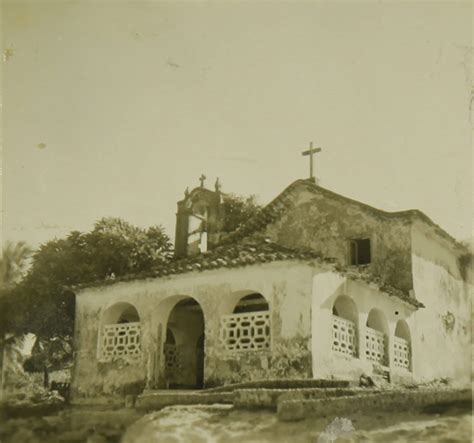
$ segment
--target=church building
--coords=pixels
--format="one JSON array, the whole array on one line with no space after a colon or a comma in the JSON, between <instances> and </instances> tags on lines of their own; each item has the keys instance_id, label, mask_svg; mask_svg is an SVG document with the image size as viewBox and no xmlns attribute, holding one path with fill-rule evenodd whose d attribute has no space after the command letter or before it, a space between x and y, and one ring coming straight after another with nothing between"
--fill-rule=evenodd
<instances>
[{"instance_id":1,"label":"church building","mask_svg":"<svg viewBox=\"0 0 474 443\"><path fill-rule=\"evenodd\" d=\"M206 188L203 176L199 187L185 193L177 208L174 258L151 274L99 282L76 291L75 360L71 395L76 399L137 393L145 389L207 388L238 382L277 379L339 379L358 380L361 375L379 374L392 383L426 382L442 378L468 383L471 369L470 352L471 276L469 251L419 210L387 212L337 194L318 185L313 178L294 181L258 213L233 232L223 232L226 195L217 181L213 190Z\"/></svg>"}]
</instances>

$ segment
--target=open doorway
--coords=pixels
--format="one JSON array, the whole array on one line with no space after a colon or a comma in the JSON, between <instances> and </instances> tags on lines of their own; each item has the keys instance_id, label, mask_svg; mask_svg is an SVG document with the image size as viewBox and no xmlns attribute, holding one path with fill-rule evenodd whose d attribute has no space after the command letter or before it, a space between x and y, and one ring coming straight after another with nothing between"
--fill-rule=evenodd
<instances>
[{"instance_id":1,"label":"open doorway","mask_svg":"<svg viewBox=\"0 0 474 443\"><path fill-rule=\"evenodd\" d=\"M190 297L186 297L175 305L168 318L166 339L164 347L165 363L165 375L168 388L173 389L199 389L203 387L204 383L204 317L201 307L197 301Z\"/></svg>"}]
</instances>

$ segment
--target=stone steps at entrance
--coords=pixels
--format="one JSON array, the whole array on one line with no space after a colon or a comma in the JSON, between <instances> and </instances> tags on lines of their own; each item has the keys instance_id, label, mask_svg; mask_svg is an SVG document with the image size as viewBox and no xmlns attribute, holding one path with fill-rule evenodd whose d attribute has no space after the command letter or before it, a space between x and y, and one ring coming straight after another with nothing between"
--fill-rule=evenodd
<instances>
[{"instance_id":1,"label":"stone steps at entrance","mask_svg":"<svg viewBox=\"0 0 474 443\"><path fill-rule=\"evenodd\" d=\"M296 421L311 417L351 417L359 413L368 414L380 411L390 412L422 410L428 408L439 407L443 405L455 404L462 405L468 404L470 409L472 402L472 393L470 389L456 389L440 391L436 389L430 390L399 390L380 392L375 392L371 395L365 395L343 396L335 398L303 399L285 400L278 401L277 415L280 421Z\"/></svg>"},{"instance_id":2,"label":"stone steps at entrance","mask_svg":"<svg viewBox=\"0 0 474 443\"><path fill-rule=\"evenodd\" d=\"M137 397L135 403L135 407L140 410L147 411L158 410L168 406L179 405L210 405L223 404L232 405L236 408L251 409L270 409L275 411L279 420L284 421L296 421L311 417L331 417L342 416L350 418L359 414L368 414L383 410L387 412L394 411L424 410L431 407L440 407L447 404L458 404L465 407L465 403L471 404L472 400L471 389L449 389L445 390L433 389L401 389L385 391L372 388L314 388L292 389L257 389L242 389L231 392L180 391L149 391Z\"/></svg>"},{"instance_id":3,"label":"stone steps at entrance","mask_svg":"<svg viewBox=\"0 0 474 443\"><path fill-rule=\"evenodd\" d=\"M315 380L291 381L280 380L276 381L265 381L226 386L221 388L206 390L164 390L146 391L137 397L134 404L137 409L144 410L155 410L174 405L187 405L232 404L237 407L250 409L255 408L268 408L276 410L280 398L292 399L311 399L354 395L365 391L358 388L350 388L350 383L346 381L322 380Z\"/></svg>"},{"instance_id":4,"label":"stone steps at entrance","mask_svg":"<svg viewBox=\"0 0 474 443\"><path fill-rule=\"evenodd\" d=\"M366 395L381 392L375 389L355 388L312 388L290 389L261 389L241 389L234 391L233 403L235 407L249 409L271 409L276 411L279 403L283 401L297 401L323 399L341 397L348 397L360 395Z\"/></svg>"},{"instance_id":5,"label":"stone steps at entrance","mask_svg":"<svg viewBox=\"0 0 474 443\"><path fill-rule=\"evenodd\" d=\"M275 380L260 380L226 385L219 387L206 389L202 392L212 393L223 392L229 392L241 389L292 389L315 388L348 388L352 382L345 380L308 379L292 380L284 380L279 379Z\"/></svg>"},{"instance_id":6,"label":"stone steps at entrance","mask_svg":"<svg viewBox=\"0 0 474 443\"><path fill-rule=\"evenodd\" d=\"M225 404L233 404L233 393L231 392L207 393L203 391L179 390L162 390L158 391L153 391L145 392L137 397L135 403L135 407L140 410L144 410L148 411L161 409L167 406L178 405L190 405Z\"/></svg>"}]
</instances>

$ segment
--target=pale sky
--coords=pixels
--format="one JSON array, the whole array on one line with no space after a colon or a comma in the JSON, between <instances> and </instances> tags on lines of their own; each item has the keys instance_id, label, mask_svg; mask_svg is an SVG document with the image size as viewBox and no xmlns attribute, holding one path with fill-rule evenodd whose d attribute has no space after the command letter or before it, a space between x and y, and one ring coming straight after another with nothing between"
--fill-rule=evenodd
<instances>
[{"instance_id":1,"label":"pale sky","mask_svg":"<svg viewBox=\"0 0 474 443\"><path fill-rule=\"evenodd\" d=\"M177 199L182 199L185 188L197 186L200 173L207 174L209 188L219 176L225 193L257 194L261 203L267 203L293 181L308 176L308 160L300 155L311 140L324 149L316 158L316 170L323 187L388 211L419 208L456 238L468 238L472 231L472 167L470 93L472 46L471 2L388 2L282 2L123 2L77 1L4 1L2 6L3 54L3 239L25 240L34 246L72 230L87 230L102 216L116 216L143 227L161 223L173 239Z\"/></svg>"}]
</instances>

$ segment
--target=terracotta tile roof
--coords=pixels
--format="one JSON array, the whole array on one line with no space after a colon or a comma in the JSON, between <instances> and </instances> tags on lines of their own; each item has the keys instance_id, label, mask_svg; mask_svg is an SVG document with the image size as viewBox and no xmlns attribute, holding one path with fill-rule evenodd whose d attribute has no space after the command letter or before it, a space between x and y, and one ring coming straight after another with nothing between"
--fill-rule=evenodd
<instances>
[{"instance_id":1,"label":"terracotta tile roof","mask_svg":"<svg viewBox=\"0 0 474 443\"><path fill-rule=\"evenodd\" d=\"M155 276L169 275L198 270L214 269L224 267L228 268L282 260L320 258L317 254L312 251L304 251L285 247L272 243L264 241L249 242L227 245L221 245L206 253L184 258L171 260L166 266L156 271Z\"/></svg>"},{"instance_id":2,"label":"terracotta tile roof","mask_svg":"<svg viewBox=\"0 0 474 443\"><path fill-rule=\"evenodd\" d=\"M71 290L108 285L115 283L150 278L157 278L193 272L223 268L231 268L240 267L263 263L290 260L302 260L328 264L335 271L345 275L349 278L360 280L369 283L375 283L380 290L391 296L395 296L415 307L424 307L420 302L401 291L370 278L367 274L355 272L341 267L337 264L335 259L329 258L323 258L312 250L305 250L285 247L257 237L251 237L241 243L228 245L222 245L204 254L200 254L185 258L173 259L158 268L151 271L137 274L129 274L119 277L95 282L74 287Z\"/></svg>"},{"instance_id":3,"label":"terracotta tile roof","mask_svg":"<svg viewBox=\"0 0 474 443\"><path fill-rule=\"evenodd\" d=\"M155 278L196 271L211 270L211 269L239 267L261 263L272 262L286 260L303 260L314 259L321 260L319 255L310 250L293 249L282 246L260 239L248 239L247 241L237 244L225 245L221 245L205 253L183 258L174 258L155 269L147 272L127 275L77 286L75 288L87 287L111 284L120 281L127 281L148 278ZM328 258L325 262L332 263L334 260Z\"/></svg>"}]
</instances>

